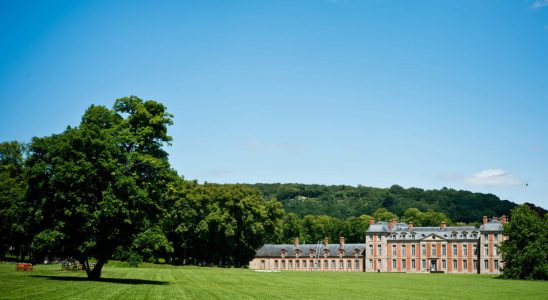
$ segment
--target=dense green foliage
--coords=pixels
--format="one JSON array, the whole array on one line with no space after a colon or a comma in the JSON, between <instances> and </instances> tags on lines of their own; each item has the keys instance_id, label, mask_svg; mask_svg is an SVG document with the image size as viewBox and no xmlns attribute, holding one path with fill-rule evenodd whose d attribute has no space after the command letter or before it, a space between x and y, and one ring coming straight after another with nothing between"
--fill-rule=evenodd
<instances>
[{"instance_id":1,"label":"dense green foliage","mask_svg":"<svg viewBox=\"0 0 548 300\"><path fill-rule=\"evenodd\" d=\"M541 216L527 205L521 205L512 210L511 215L511 221L505 225L504 232L507 238L501 245L502 256L505 263L502 276L505 278L522 279L537 279L548 280L548 218L546 214Z\"/></svg>"},{"instance_id":2,"label":"dense green foliage","mask_svg":"<svg viewBox=\"0 0 548 300\"><path fill-rule=\"evenodd\" d=\"M388 299L489 299L545 299L548 292L548 282L540 281L503 280L487 275L422 274L343 272L290 272L268 273L254 272L248 269L224 268L175 267L168 265L156 265L146 264L138 268L118 267L116 262L111 262L104 268L104 279L92 282L86 280L82 272L67 271L61 272L59 265L37 266L35 272L16 272L14 265L0 264L0 298L15 299Z\"/></svg>"},{"instance_id":3,"label":"dense green foliage","mask_svg":"<svg viewBox=\"0 0 548 300\"><path fill-rule=\"evenodd\" d=\"M171 175L166 152L162 150L163 143L172 140L167 134L167 127L173 121L163 105L153 101L143 101L135 97L117 99L113 109L92 105L85 113L79 127L66 129L63 133L42 138L34 138L29 148L27 205L30 215L34 216L32 230L36 235L33 242L35 257L57 255L74 257L84 264L90 277L99 279L102 265L112 256L117 246L130 246L139 234L157 222L162 213L161 198ZM88 263L90 256L98 259L95 267L91 268Z\"/></svg>"},{"instance_id":4,"label":"dense green foliage","mask_svg":"<svg viewBox=\"0 0 548 300\"><path fill-rule=\"evenodd\" d=\"M168 236L175 248L174 260L183 263L230 265L238 266L247 264L253 257L257 249L278 233L283 212L280 203L275 200L265 201L257 190L241 185L221 185L211 184L199 185L194 182L180 181L175 182L167 196L167 200L172 208L166 215L163 223Z\"/></svg>"},{"instance_id":5,"label":"dense green foliage","mask_svg":"<svg viewBox=\"0 0 548 300\"><path fill-rule=\"evenodd\" d=\"M24 145L17 142L6 142L0 144L0 241L0 258L4 256L10 246L17 246L16 252L18 256L21 251L20 247L24 242L25 236L25 222L20 219L24 212L24 208L22 205L26 188L26 183L24 179L24 161L23 159Z\"/></svg>"},{"instance_id":6,"label":"dense green foliage","mask_svg":"<svg viewBox=\"0 0 548 300\"><path fill-rule=\"evenodd\" d=\"M399 216L403 216L404 212L410 208L416 208L425 212L429 210L443 213L453 221L466 223L479 222L483 216L499 216L508 213L516 204L506 200L500 200L497 196L490 194L473 193L466 191L444 188L440 190L425 190L418 188L411 188L405 189L397 185L387 188L377 188L361 186L356 187L343 185L332 186L320 185L292 184L253 184L252 186L258 188L266 198L276 198L283 204L285 211L294 213L300 217L310 214L317 215L327 215L338 218L358 217L362 215L372 215L378 208L385 208L389 211Z\"/></svg>"}]
</instances>

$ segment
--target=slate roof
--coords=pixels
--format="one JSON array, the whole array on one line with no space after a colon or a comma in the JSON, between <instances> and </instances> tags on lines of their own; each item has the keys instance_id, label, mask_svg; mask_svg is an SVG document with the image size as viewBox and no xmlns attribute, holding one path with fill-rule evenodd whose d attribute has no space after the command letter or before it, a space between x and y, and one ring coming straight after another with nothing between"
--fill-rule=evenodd
<instances>
[{"instance_id":1,"label":"slate roof","mask_svg":"<svg viewBox=\"0 0 548 300\"><path fill-rule=\"evenodd\" d=\"M366 231L369 232L388 232L390 231L387 222L380 221L376 223L369 226L369 229Z\"/></svg>"},{"instance_id":2,"label":"slate roof","mask_svg":"<svg viewBox=\"0 0 548 300\"><path fill-rule=\"evenodd\" d=\"M501 221L497 220L492 220L487 223L480 226L479 230L483 232L502 232L503 230L503 225Z\"/></svg>"},{"instance_id":3,"label":"slate roof","mask_svg":"<svg viewBox=\"0 0 548 300\"><path fill-rule=\"evenodd\" d=\"M282 250L286 251L285 257L292 258L296 257L296 249L301 251L300 257L309 257L309 253L311 250L316 251L319 245L315 244L300 244L298 248L295 248L294 244L266 244L256 251L255 257L281 257ZM365 244L344 244L344 257L354 257L356 249L360 252L360 256L365 248ZM322 243L319 248L319 256L323 257L324 250L328 249L330 253L329 257L339 257L339 250L341 249L339 244L328 244L326 248Z\"/></svg>"},{"instance_id":4,"label":"slate roof","mask_svg":"<svg viewBox=\"0 0 548 300\"><path fill-rule=\"evenodd\" d=\"M450 240L461 240L465 239L474 240L479 238L480 230L473 226L452 226L443 228L441 227L417 227L409 228L408 224L402 222L394 225L390 228L386 222L378 222L371 225L367 231L367 233L383 233L388 234L388 240L416 240L425 238L434 235L440 238Z\"/></svg>"}]
</instances>

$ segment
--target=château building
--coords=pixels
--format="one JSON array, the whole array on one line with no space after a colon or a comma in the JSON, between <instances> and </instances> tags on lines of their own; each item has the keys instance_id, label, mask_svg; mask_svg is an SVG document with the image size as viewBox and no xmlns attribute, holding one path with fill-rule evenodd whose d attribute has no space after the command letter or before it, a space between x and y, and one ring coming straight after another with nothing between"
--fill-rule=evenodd
<instances>
[{"instance_id":1,"label":"ch\u00e2teau building","mask_svg":"<svg viewBox=\"0 0 548 300\"><path fill-rule=\"evenodd\" d=\"M506 215L499 219L483 217L483 223L479 228L472 226L447 226L445 222L441 223L439 227L414 227L412 223L397 223L395 219L390 222L376 222L371 218L369 229L365 232L365 244L345 244L344 237L340 237L339 244L329 244L326 238L322 244L306 244L300 245L298 239L292 244L275 245L271 244L265 245L258 250L254 258L250 263L250 268L261 270L330 271L377 272L429 272L475 274L499 274L503 265L498 247L503 240L503 224L507 223Z\"/></svg>"}]
</instances>

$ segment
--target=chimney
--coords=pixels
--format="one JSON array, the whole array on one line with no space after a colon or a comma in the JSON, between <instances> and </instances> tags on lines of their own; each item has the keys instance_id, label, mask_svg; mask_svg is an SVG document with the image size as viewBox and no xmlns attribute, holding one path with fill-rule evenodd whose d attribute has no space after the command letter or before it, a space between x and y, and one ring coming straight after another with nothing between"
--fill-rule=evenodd
<instances>
[{"instance_id":1,"label":"chimney","mask_svg":"<svg viewBox=\"0 0 548 300\"><path fill-rule=\"evenodd\" d=\"M393 226L397 224L397 222L395 218L391 220L389 224L389 230L392 230Z\"/></svg>"},{"instance_id":2,"label":"chimney","mask_svg":"<svg viewBox=\"0 0 548 300\"><path fill-rule=\"evenodd\" d=\"M297 250L299 247L299 239L297 236L294 240L294 246Z\"/></svg>"},{"instance_id":3,"label":"chimney","mask_svg":"<svg viewBox=\"0 0 548 300\"><path fill-rule=\"evenodd\" d=\"M488 219L487 216L483 216L483 224L487 224L488 223Z\"/></svg>"},{"instance_id":4,"label":"chimney","mask_svg":"<svg viewBox=\"0 0 548 300\"><path fill-rule=\"evenodd\" d=\"M409 222L408 225L409 231L412 231L413 229L413 222Z\"/></svg>"},{"instance_id":5,"label":"chimney","mask_svg":"<svg viewBox=\"0 0 548 300\"><path fill-rule=\"evenodd\" d=\"M373 225L375 222L374 218L372 216L369 221L369 225Z\"/></svg>"},{"instance_id":6,"label":"chimney","mask_svg":"<svg viewBox=\"0 0 548 300\"><path fill-rule=\"evenodd\" d=\"M506 224L507 223L507 219L506 215L502 215L501 220L502 224Z\"/></svg>"},{"instance_id":7,"label":"chimney","mask_svg":"<svg viewBox=\"0 0 548 300\"><path fill-rule=\"evenodd\" d=\"M340 236L339 238L340 248L344 248L345 244L345 240L344 236Z\"/></svg>"},{"instance_id":8,"label":"chimney","mask_svg":"<svg viewBox=\"0 0 548 300\"><path fill-rule=\"evenodd\" d=\"M329 238L325 237L323 243L324 241L324 246L327 247L328 247L328 239Z\"/></svg>"},{"instance_id":9,"label":"chimney","mask_svg":"<svg viewBox=\"0 0 548 300\"><path fill-rule=\"evenodd\" d=\"M442 221L440 226L442 230L445 230L447 226L447 223L444 221Z\"/></svg>"}]
</instances>

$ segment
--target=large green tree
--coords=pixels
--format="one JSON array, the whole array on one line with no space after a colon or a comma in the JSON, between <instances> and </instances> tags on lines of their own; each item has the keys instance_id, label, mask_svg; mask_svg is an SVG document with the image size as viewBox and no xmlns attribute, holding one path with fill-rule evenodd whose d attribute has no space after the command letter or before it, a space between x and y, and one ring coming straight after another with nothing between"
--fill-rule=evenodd
<instances>
[{"instance_id":1,"label":"large green tree","mask_svg":"<svg viewBox=\"0 0 548 300\"><path fill-rule=\"evenodd\" d=\"M510 220L504 227L504 234L507 238L501 245L502 256L505 263L503 271L502 277L516 279L535 279L548 280L548 220L546 215L540 216L527 205L521 205L512 210Z\"/></svg>"},{"instance_id":2,"label":"large green tree","mask_svg":"<svg viewBox=\"0 0 548 300\"><path fill-rule=\"evenodd\" d=\"M91 106L85 113L79 126L75 128L68 128L63 133L42 138L34 138L30 146L30 154L27 160L29 189L27 200L35 218L34 229L36 234L33 244L36 256L52 254L76 257L83 264L90 279L100 279L102 268L118 246L131 246L138 235L153 226L163 213L162 196L172 175L163 145L172 139L167 134L167 126L172 123L171 116L163 105L154 101L145 101L133 96L116 100L113 109L100 106ZM93 267L88 260L93 257L97 260Z\"/></svg>"}]
</instances>

